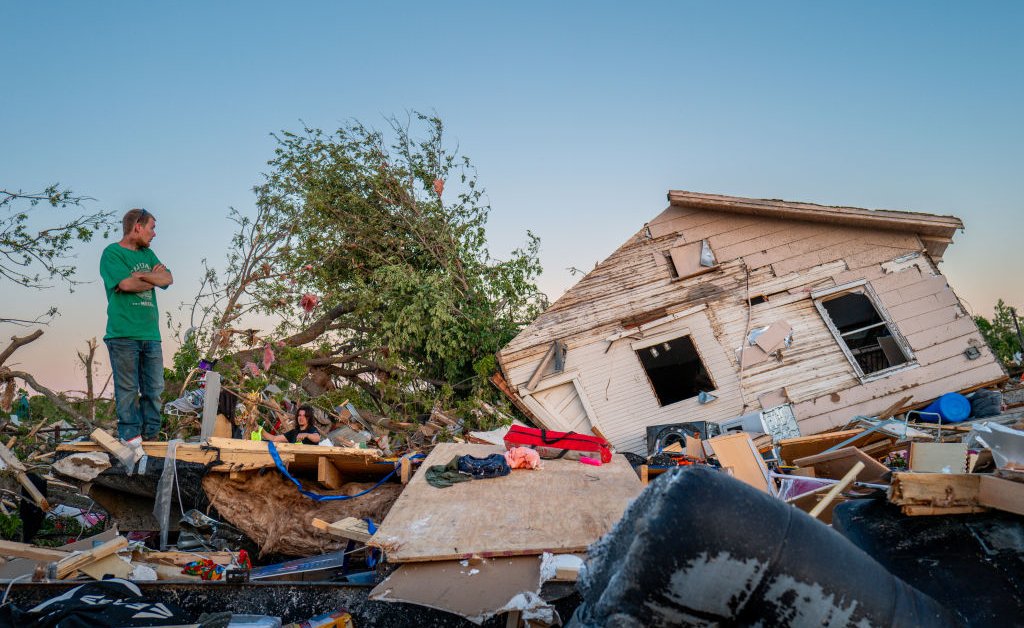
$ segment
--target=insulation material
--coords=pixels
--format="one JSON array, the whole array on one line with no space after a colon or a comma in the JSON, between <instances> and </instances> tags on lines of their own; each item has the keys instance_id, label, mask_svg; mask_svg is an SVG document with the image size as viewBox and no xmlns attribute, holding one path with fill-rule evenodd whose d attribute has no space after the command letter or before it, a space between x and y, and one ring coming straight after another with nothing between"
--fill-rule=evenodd
<instances>
[{"instance_id":1,"label":"insulation material","mask_svg":"<svg viewBox=\"0 0 1024 628\"><path fill-rule=\"evenodd\" d=\"M54 463L53 469L63 475L87 482L92 480L103 471L111 467L109 454L102 452L74 453Z\"/></svg>"},{"instance_id":2,"label":"insulation material","mask_svg":"<svg viewBox=\"0 0 1024 628\"><path fill-rule=\"evenodd\" d=\"M278 473L247 473L242 480L232 480L228 474L212 473L203 478L202 485L211 503L224 519L243 532L260 546L262 555L277 553L289 556L305 556L344 549L347 541L325 535L311 525L312 518L318 518L327 521L337 521L348 517L369 518L378 523L382 521L402 490L402 485L386 483L366 495L350 500L316 502L299 494L296 487ZM354 494L371 487L374 483L346 483L339 491L318 491L324 494Z\"/></svg>"}]
</instances>

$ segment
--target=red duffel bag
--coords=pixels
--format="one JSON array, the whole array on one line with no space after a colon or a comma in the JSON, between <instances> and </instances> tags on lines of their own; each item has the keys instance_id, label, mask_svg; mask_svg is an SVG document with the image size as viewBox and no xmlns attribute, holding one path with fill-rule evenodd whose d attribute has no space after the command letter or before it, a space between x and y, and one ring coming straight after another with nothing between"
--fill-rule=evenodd
<instances>
[{"instance_id":1,"label":"red duffel bag","mask_svg":"<svg viewBox=\"0 0 1024 628\"><path fill-rule=\"evenodd\" d=\"M523 446L595 453L600 455L601 463L610 463L612 454L608 442L599 437L570 432L559 432L542 429L513 425L505 436L504 441L507 448L518 446Z\"/></svg>"}]
</instances>

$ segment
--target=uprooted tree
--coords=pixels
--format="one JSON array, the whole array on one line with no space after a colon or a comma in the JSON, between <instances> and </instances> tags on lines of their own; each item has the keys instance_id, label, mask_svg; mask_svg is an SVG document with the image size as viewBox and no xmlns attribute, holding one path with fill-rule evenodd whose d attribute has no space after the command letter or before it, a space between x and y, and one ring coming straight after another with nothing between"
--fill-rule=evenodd
<instances>
[{"instance_id":1,"label":"uprooted tree","mask_svg":"<svg viewBox=\"0 0 1024 628\"><path fill-rule=\"evenodd\" d=\"M252 218L232 210L231 217L238 225L224 271L207 270L195 302L185 343L174 359L180 377L200 359L220 359L217 369L231 381L245 381L249 390L280 381L300 384L308 397L358 399L391 414L409 416L426 411L440 398L447 403L490 394L484 382L494 368L494 353L545 305L534 281L540 271L537 238L527 233L527 244L502 261L489 254L484 230L489 210L470 161L445 148L442 121L418 114L405 124L391 118L388 134L354 122L332 133L306 127L301 133L282 132L265 181L256 188L256 214ZM249 321L270 316L277 326L266 333Z\"/></svg>"},{"instance_id":2,"label":"uprooted tree","mask_svg":"<svg viewBox=\"0 0 1024 628\"><path fill-rule=\"evenodd\" d=\"M49 280L63 281L71 288L78 284L74 277L76 267L71 261L70 254L75 243L90 241L99 231L106 237L112 224L112 214L108 212L81 213L54 226L39 226L44 219L38 210L41 204L59 210L81 211L88 198L76 195L70 190L55 184L39 192L0 190L0 285L11 283L27 288L40 289L50 287ZM46 397L59 408L80 423L91 427L91 422L74 409L65 398L39 383L32 374L3 366L14 352L39 338L43 333L41 328L23 336L13 336L8 346L0 352L0 409L9 412L18 379ZM56 307L32 319L17 318L0 311L0 322L23 327L47 323L57 312Z\"/></svg>"}]
</instances>

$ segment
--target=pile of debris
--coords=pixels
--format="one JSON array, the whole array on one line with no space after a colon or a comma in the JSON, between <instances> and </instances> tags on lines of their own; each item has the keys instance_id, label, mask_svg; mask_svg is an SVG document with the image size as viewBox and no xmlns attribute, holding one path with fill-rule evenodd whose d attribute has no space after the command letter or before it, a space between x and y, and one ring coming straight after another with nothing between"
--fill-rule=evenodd
<instances>
[{"instance_id":1,"label":"pile of debris","mask_svg":"<svg viewBox=\"0 0 1024 628\"><path fill-rule=\"evenodd\" d=\"M412 617L438 625L557 625L570 619L578 625L607 625L613 609L642 623L712 617L728 624L757 616L786 618L776 607L780 595L749 589L742 605L713 605L707 586L729 589L741 575L690 566L684 577L677 559L690 549L712 561L715 549L737 556L756 539L826 551L782 550L783 563L771 565L764 584L817 569L812 563L849 552L852 542L869 554L849 559L866 573L908 583L909 599L940 617L979 621L992 615L949 602L884 555L893 551L863 531L866 526L928 520L933 527L964 516L980 540L987 538L978 525L1003 533L986 561L1003 551L1024 557L1024 543L1005 541L1024 531L1024 392L1008 388L1000 400L987 390L973 394L975 417L955 423L929 421L925 410L854 418L840 429L809 436L782 438L752 422L725 434L717 423L701 421L657 426L648 430L648 457L614 454L603 437L535 429L517 421L490 432L462 432L462 422L440 409L403 429L405 448L400 455L379 446L389 438L348 403L335 421L317 426L333 444L312 445L233 438L223 412L199 420L207 434L193 441L147 442L136 450L99 428L85 438L56 446L50 481L34 482L24 462L0 444L0 465L22 486L25 505L50 513L63 506L51 494L54 487L73 487L79 500L91 501L105 531L56 548L2 541L0 576L12 583L0 620L14 626L82 609L41 603L58 596L65 601L100 592L112 604L163 605L168 623L219 622L224 616L199 616L212 606L228 613L270 616L307 625L407 625ZM861 604L850 616L888 622L858 595L875 595L859 585L844 590L826 573L814 580L836 599L808 609L793 601L796 614L830 613ZM671 614L649 599L674 579L689 578L690 589L674 589ZM994 609L1024 612L1022 595L1012 592ZM1021 582L1013 573L997 585L1011 590ZM735 510L757 527L722 518ZM806 535L783 542L783 529ZM654 545L674 539L674 551Z\"/></svg>"}]
</instances>

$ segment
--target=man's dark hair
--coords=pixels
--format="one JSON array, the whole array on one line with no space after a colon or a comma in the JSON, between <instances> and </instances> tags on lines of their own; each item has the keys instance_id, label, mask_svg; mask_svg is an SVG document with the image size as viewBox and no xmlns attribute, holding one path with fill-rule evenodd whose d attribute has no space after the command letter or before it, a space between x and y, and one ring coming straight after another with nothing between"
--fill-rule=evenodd
<instances>
[{"instance_id":1,"label":"man's dark hair","mask_svg":"<svg viewBox=\"0 0 1024 628\"><path fill-rule=\"evenodd\" d=\"M123 234L126 236L131 233L135 225L140 223L144 225L151 220L155 220L155 216L147 210L142 208L134 208L126 212L122 220Z\"/></svg>"}]
</instances>

